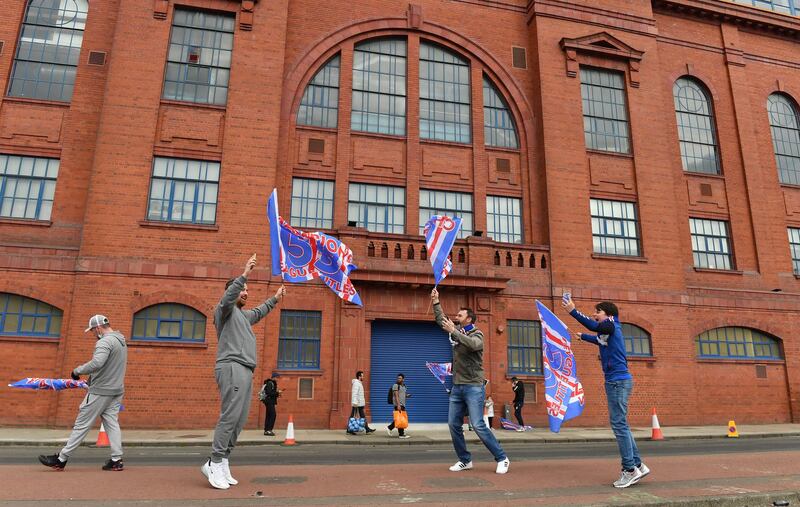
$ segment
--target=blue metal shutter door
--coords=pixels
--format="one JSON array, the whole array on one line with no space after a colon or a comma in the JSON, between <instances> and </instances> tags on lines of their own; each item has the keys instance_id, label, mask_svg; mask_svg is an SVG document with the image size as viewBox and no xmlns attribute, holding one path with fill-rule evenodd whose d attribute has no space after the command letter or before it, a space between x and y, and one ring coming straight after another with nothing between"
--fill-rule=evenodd
<instances>
[{"instance_id":1,"label":"blue metal shutter door","mask_svg":"<svg viewBox=\"0 0 800 507\"><path fill-rule=\"evenodd\" d=\"M452 362L452 349L447 336L434 322L393 321L377 320L372 323L370 381L370 410L375 426L384 420L387 424L392 418L392 406L387 403L388 390L395 383L397 374L402 372L405 376L405 383L411 396L407 401L406 408L408 412L410 427L415 423L446 423L448 411L448 394L443 386L427 369L425 362ZM452 386L452 377L447 376L447 389Z\"/></svg>"}]
</instances>

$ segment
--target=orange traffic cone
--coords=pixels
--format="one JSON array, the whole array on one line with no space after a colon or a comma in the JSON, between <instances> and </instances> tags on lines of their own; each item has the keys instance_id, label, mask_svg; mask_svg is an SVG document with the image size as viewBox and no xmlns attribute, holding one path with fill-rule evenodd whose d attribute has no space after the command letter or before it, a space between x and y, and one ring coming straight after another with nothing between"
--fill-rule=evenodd
<instances>
[{"instance_id":1,"label":"orange traffic cone","mask_svg":"<svg viewBox=\"0 0 800 507\"><path fill-rule=\"evenodd\" d=\"M282 445L294 445L296 444L294 436L293 416L290 413L285 439Z\"/></svg>"},{"instance_id":2,"label":"orange traffic cone","mask_svg":"<svg viewBox=\"0 0 800 507\"><path fill-rule=\"evenodd\" d=\"M732 438L738 438L739 434L734 420L730 420L728 424L728 430L727 437Z\"/></svg>"},{"instance_id":3,"label":"orange traffic cone","mask_svg":"<svg viewBox=\"0 0 800 507\"><path fill-rule=\"evenodd\" d=\"M659 422L657 416L655 407L653 407L652 420L652 431L651 440L663 440L664 438L662 431L661 431Z\"/></svg>"},{"instance_id":4,"label":"orange traffic cone","mask_svg":"<svg viewBox=\"0 0 800 507\"><path fill-rule=\"evenodd\" d=\"M96 447L109 447L110 443L102 421L101 426L98 435L96 443Z\"/></svg>"}]
</instances>

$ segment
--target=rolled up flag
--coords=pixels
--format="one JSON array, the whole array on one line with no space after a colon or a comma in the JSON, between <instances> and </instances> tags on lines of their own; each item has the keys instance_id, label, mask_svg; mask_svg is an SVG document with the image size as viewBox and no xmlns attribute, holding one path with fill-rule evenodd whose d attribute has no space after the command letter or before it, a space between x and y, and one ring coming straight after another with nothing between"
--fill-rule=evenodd
<instances>
[{"instance_id":1,"label":"rolled up flag","mask_svg":"<svg viewBox=\"0 0 800 507\"><path fill-rule=\"evenodd\" d=\"M88 388L88 384L84 380L63 379L41 378L26 378L7 385L10 387L24 388L36 390L57 390L80 388Z\"/></svg>"}]
</instances>

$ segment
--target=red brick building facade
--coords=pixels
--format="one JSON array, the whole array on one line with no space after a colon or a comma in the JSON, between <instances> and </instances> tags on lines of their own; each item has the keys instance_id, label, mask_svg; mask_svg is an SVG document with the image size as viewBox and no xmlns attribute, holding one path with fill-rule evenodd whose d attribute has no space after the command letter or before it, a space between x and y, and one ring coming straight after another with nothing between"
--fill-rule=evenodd
<instances>
[{"instance_id":1,"label":"red brick building facade","mask_svg":"<svg viewBox=\"0 0 800 507\"><path fill-rule=\"evenodd\" d=\"M354 281L364 308L344 303L321 284L291 285L281 307L254 328L260 353L256 381L280 370L279 427L291 412L299 428L342 428L350 410L350 380L357 368L371 372L377 322L429 322L432 277L418 223L433 198L459 194L473 223L453 251L454 270L440 288L445 309L471 305L487 338L484 359L496 410L511 400L510 376L525 378L530 387L525 415L534 426L546 424L543 379L536 343L514 341L535 329L535 298L555 306L566 289L587 313L597 300L613 300L639 336L629 363L637 384L630 404L633 425L645 424L654 405L664 425L791 422L800 419L800 347L791 330L800 314L800 239L791 240L800 224L800 142L796 144L800 87L800 6L774 1L773 10L754 8L748 0L551 0L359 2L173 0L1 0L0 41L0 152L4 183L0 212L0 312L0 377L9 382L29 375L63 377L90 356L94 340L82 332L90 315L102 313L130 339L123 428L209 428L216 422L218 397L212 371L217 346L212 314L227 279L240 273L248 255L258 251L261 263L249 281L251 301L269 297L281 282L269 273L266 201L277 186L284 218L304 202L322 214L313 226L341 238L355 253ZM1 425L70 426L81 392L32 393L3 388ZM587 402L584 414L570 425L603 425L607 419L601 372L593 345L574 345ZM320 334L300 361L278 355L285 311L316 316ZM146 315L163 303L187 310L182 321ZM177 166L201 169L189 197ZM135 339L137 314L146 335L152 325L162 339ZM304 180L332 198L297 195ZM265 410L254 402L249 427L256 427ZM426 361L411 350L397 364Z\"/></svg>"}]
</instances>

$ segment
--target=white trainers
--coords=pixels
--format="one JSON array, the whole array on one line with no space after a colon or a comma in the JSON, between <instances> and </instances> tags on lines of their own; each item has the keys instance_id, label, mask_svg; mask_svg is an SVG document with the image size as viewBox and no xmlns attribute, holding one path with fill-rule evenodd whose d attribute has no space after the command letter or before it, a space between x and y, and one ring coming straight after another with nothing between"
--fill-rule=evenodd
<instances>
[{"instance_id":1,"label":"white trainers","mask_svg":"<svg viewBox=\"0 0 800 507\"><path fill-rule=\"evenodd\" d=\"M223 457L222 463L222 467L223 475L226 481L231 485L237 485L239 481L232 477L229 464L229 459Z\"/></svg>"},{"instance_id":2,"label":"white trainers","mask_svg":"<svg viewBox=\"0 0 800 507\"><path fill-rule=\"evenodd\" d=\"M390 429L387 425L386 431L387 429L387 435L392 436L392 429Z\"/></svg>"},{"instance_id":3,"label":"white trainers","mask_svg":"<svg viewBox=\"0 0 800 507\"><path fill-rule=\"evenodd\" d=\"M457 461L453 466L449 467L449 470L453 472L457 472L467 470L473 469L473 465L471 461L467 463L466 464L461 461Z\"/></svg>"},{"instance_id":4,"label":"white trainers","mask_svg":"<svg viewBox=\"0 0 800 507\"><path fill-rule=\"evenodd\" d=\"M640 463L640 464L637 468L641 475L636 479L634 483L638 482L643 478L650 473L650 469L643 463Z\"/></svg>"},{"instance_id":5,"label":"white trainers","mask_svg":"<svg viewBox=\"0 0 800 507\"><path fill-rule=\"evenodd\" d=\"M402 435L401 435L397 438L402 439L407 439L411 438L411 436L406 434Z\"/></svg>"},{"instance_id":6,"label":"white trainers","mask_svg":"<svg viewBox=\"0 0 800 507\"><path fill-rule=\"evenodd\" d=\"M524 427L520 427L515 429L517 430L515 431L519 432L523 432L525 431Z\"/></svg>"},{"instance_id":7,"label":"white trainers","mask_svg":"<svg viewBox=\"0 0 800 507\"><path fill-rule=\"evenodd\" d=\"M225 478L221 463L215 463L208 459L201 467L201 471L211 485L217 489L229 489L229 484Z\"/></svg>"},{"instance_id":8,"label":"white trainers","mask_svg":"<svg viewBox=\"0 0 800 507\"><path fill-rule=\"evenodd\" d=\"M506 457L504 460L497 462L497 466L496 471L497 474L505 474L508 472L510 464L510 460Z\"/></svg>"},{"instance_id":9,"label":"white trainers","mask_svg":"<svg viewBox=\"0 0 800 507\"><path fill-rule=\"evenodd\" d=\"M631 472L623 470L619 479L613 483L613 486L617 488L626 488L633 485L637 482L642 478L642 472L637 468L635 466Z\"/></svg>"}]
</instances>

